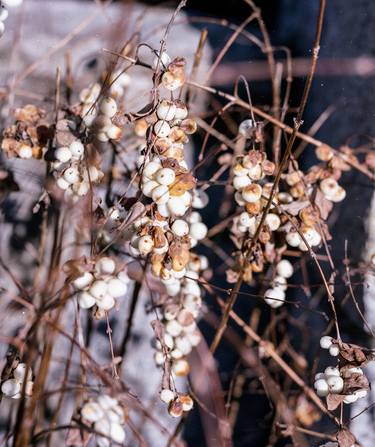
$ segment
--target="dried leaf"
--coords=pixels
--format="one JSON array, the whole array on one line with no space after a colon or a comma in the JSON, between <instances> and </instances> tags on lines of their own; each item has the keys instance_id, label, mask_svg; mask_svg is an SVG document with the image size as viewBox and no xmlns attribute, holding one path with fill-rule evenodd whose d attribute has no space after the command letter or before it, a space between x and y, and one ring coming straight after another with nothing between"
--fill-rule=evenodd
<instances>
[{"instance_id":1,"label":"dried leaf","mask_svg":"<svg viewBox=\"0 0 375 447\"><path fill-rule=\"evenodd\" d=\"M327 200L323 194L320 190L321 189L317 189L314 201L320 212L320 215L323 220L326 220L333 207L333 205L331 201Z\"/></svg>"},{"instance_id":2,"label":"dried leaf","mask_svg":"<svg viewBox=\"0 0 375 447\"><path fill-rule=\"evenodd\" d=\"M351 433L350 431L344 428L340 430L337 434L337 439L339 446L340 447L354 447L356 442L355 438Z\"/></svg>"},{"instance_id":3,"label":"dried leaf","mask_svg":"<svg viewBox=\"0 0 375 447\"><path fill-rule=\"evenodd\" d=\"M327 405L328 410L331 411L335 410L344 400L345 399L345 395L333 394L329 394L326 399Z\"/></svg>"},{"instance_id":4,"label":"dried leaf","mask_svg":"<svg viewBox=\"0 0 375 447\"><path fill-rule=\"evenodd\" d=\"M190 190L194 188L196 184L196 180L191 173L185 173L177 176L175 181L169 189L170 195L175 196L180 196L184 194L185 192Z\"/></svg>"},{"instance_id":5,"label":"dried leaf","mask_svg":"<svg viewBox=\"0 0 375 447\"><path fill-rule=\"evenodd\" d=\"M65 443L66 446L72 446L83 447L87 446L92 434L84 430L78 429L80 428L72 428L70 429L69 429Z\"/></svg>"},{"instance_id":6,"label":"dried leaf","mask_svg":"<svg viewBox=\"0 0 375 447\"><path fill-rule=\"evenodd\" d=\"M283 211L289 213L290 215L297 216L301 210L302 210L310 205L310 201L293 201L292 203L279 205L279 208Z\"/></svg>"}]
</instances>

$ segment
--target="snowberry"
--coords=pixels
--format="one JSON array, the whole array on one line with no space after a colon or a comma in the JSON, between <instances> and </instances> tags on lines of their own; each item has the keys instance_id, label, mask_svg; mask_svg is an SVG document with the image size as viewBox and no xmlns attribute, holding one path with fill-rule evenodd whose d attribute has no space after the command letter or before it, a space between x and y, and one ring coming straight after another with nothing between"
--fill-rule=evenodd
<instances>
[{"instance_id":1,"label":"snowberry","mask_svg":"<svg viewBox=\"0 0 375 447\"><path fill-rule=\"evenodd\" d=\"M277 273L281 276L285 278L290 278L293 274L293 267L291 263L287 260L282 260L277 264L276 269Z\"/></svg>"},{"instance_id":2,"label":"snowberry","mask_svg":"<svg viewBox=\"0 0 375 447\"><path fill-rule=\"evenodd\" d=\"M122 134L122 130L118 126L112 125L107 131L107 135L109 138L110 139L114 140L118 140L121 138Z\"/></svg>"},{"instance_id":3,"label":"snowberry","mask_svg":"<svg viewBox=\"0 0 375 447\"><path fill-rule=\"evenodd\" d=\"M358 396L356 394L352 394L350 395L346 395L343 401L344 403L348 404L356 402L358 400Z\"/></svg>"},{"instance_id":4,"label":"snowberry","mask_svg":"<svg viewBox=\"0 0 375 447\"><path fill-rule=\"evenodd\" d=\"M250 185L244 188L242 192L242 196L245 201L249 203L253 203L257 202L261 198L262 192L262 188L260 185L256 184L250 184Z\"/></svg>"},{"instance_id":5,"label":"snowberry","mask_svg":"<svg viewBox=\"0 0 375 447\"><path fill-rule=\"evenodd\" d=\"M175 393L171 390L167 389L163 389L160 393L160 399L164 402L168 404L175 398Z\"/></svg>"},{"instance_id":6,"label":"snowberry","mask_svg":"<svg viewBox=\"0 0 375 447\"><path fill-rule=\"evenodd\" d=\"M204 223L200 222L196 222L196 223L191 224L189 232L190 236L197 240L201 240L205 238L207 234L208 230L206 225Z\"/></svg>"},{"instance_id":7,"label":"snowberry","mask_svg":"<svg viewBox=\"0 0 375 447\"><path fill-rule=\"evenodd\" d=\"M95 280L89 289L89 293L97 299L102 299L106 295L108 287L106 282L102 280Z\"/></svg>"},{"instance_id":8,"label":"snowberry","mask_svg":"<svg viewBox=\"0 0 375 447\"><path fill-rule=\"evenodd\" d=\"M15 380L22 382L25 380L26 371L27 369L27 365L24 363L19 363L13 373L14 375ZM32 373L30 368L28 371L28 374L26 380L28 380L30 381L32 377Z\"/></svg>"},{"instance_id":9,"label":"snowberry","mask_svg":"<svg viewBox=\"0 0 375 447\"><path fill-rule=\"evenodd\" d=\"M184 412L190 411L193 407L194 403L192 398L188 395L180 395L179 398L182 404L182 408Z\"/></svg>"},{"instance_id":10,"label":"snowberry","mask_svg":"<svg viewBox=\"0 0 375 447\"><path fill-rule=\"evenodd\" d=\"M160 56L160 54L158 51L155 57L154 57L152 65L154 70L155 70L158 65L159 67L159 69L166 67L171 63L171 59L169 55L165 52L162 52Z\"/></svg>"},{"instance_id":11,"label":"snowberry","mask_svg":"<svg viewBox=\"0 0 375 447\"><path fill-rule=\"evenodd\" d=\"M337 394L340 393L343 389L344 383L343 379L339 376L330 376L327 378L327 382L330 392Z\"/></svg>"},{"instance_id":12,"label":"snowberry","mask_svg":"<svg viewBox=\"0 0 375 447\"><path fill-rule=\"evenodd\" d=\"M2 383L1 388L2 393L9 397L14 398L19 398L19 396L21 389L21 384L18 380L14 379L9 379L5 381Z\"/></svg>"},{"instance_id":13,"label":"snowberry","mask_svg":"<svg viewBox=\"0 0 375 447\"><path fill-rule=\"evenodd\" d=\"M166 137L170 134L171 130L171 129L167 121L163 120L160 120L156 122L154 126L154 132L156 136L161 137Z\"/></svg>"},{"instance_id":14,"label":"snowberry","mask_svg":"<svg viewBox=\"0 0 375 447\"><path fill-rule=\"evenodd\" d=\"M171 227L172 232L177 235L177 236L182 237L188 234L189 232L189 226L186 221L179 219L178 219L174 221Z\"/></svg>"},{"instance_id":15,"label":"snowberry","mask_svg":"<svg viewBox=\"0 0 375 447\"><path fill-rule=\"evenodd\" d=\"M108 311L112 309L115 305L115 300L109 293L99 298L97 298L96 303L99 308L103 310Z\"/></svg>"},{"instance_id":16,"label":"snowberry","mask_svg":"<svg viewBox=\"0 0 375 447\"><path fill-rule=\"evenodd\" d=\"M285 300L285 292L280 288L274 288L272 289L268 289L265 293L264 295L266 303L270 305L271 307L276 308L277 308L283 305Z\"/></svg>"},{"instance_id":17,"label":"snowberry","mask_svg":"<svg viewBox=\"0 0 375 447\"><path fill-rule=\"evenodd\" d=\"M80 158L83 156L84 152L84 146L80 141L76 140L70 144L69 149L73 157Z\"/></svg>"},{"instance_id":18,"label":"snowberry","mask_svg":"<svg viewBox=\"0 0 375 447\"><path fill-rule=\"evenodd\" d=\"M172 196L167 203L167 206L170 213L176 216L182 216L184 215L186 211L186 207L184 203L182 202L181 197L177 196Z\"/></svg>"},{"instance_id":19,"label":"snowberry","mask_svg":"<svg viewBox=\"0 0 375 447\"><path fill-rule=\"evenodd\" d=\"M106 116L110 118L111 118L116 114L117 110L117 106L116 102L113 98L109 97L105 97L102 101L99 108L101 113Z\"/></svg>"},{"instance_id":20,"label":"snowberry","mask_svg":"<svg viewBox=\"0 0 375 447\"><path fill-rule=\"evenodd\" d=\"M340 372L338 368L336 367L330 367L330 366L326 368L324 372L327 377L332 376L340 376Z\"/></svg>"},{"instance_id":21,"label":"snowberry","mask_svg":"<svg viewBox=\"0 0 375 447\"><path fill-rule=\"evenodd\" d=\"M168 208L167 204L158 204L158 208L157 206L158 212L161 216L166 218L170 217L171 213Z\"/></svg>"},{"instance_id":22,"label":"snowberry","mask_svg":"<svg viewBox=\"0 0 375 447\"><path fill-rule=\"evenodd\" d=\"M9 14L7 9L1 5L0 6L0 22L4 22L8 17Z\"/></svg>"},{"instance_id":23,"label":"snowberry","mask_svg":"<svg viewBox=\"0 0 375 447\"><path fill-rule=\"evenodd\" d=\"M161 164L156 161L151 161L144 166L143 172L143 176L144 176L150 179L153 179L154 174L159 170L161 166L159 165Z\"/></svg>"},{"instance_id":24,"label":"snowberry","mask_svg":"<svg viewBox=\"0 0 375 447\"><path fill-rule=\"evenodd\" d=\"M158 106L156 110L159 119L169 121L173 120L175 117L177 109L176 105L171 101L166 100L162 100Z\"/></svg>"},{"instance_id":25,"label":"snowberry","mask_svg":"<svg viewBox=\"0 0 375 447\"><path fill-rule=\"evenodd\" d=\"M180 292L181 286L179 281L178 281L168 284L165 285L167 293L170 296L175 296Z\"/></svg>"},{"instance_id":26,"label":"snowberry","mask_svg":"<svg viewBox=\"0 0 375 447\"><path fill-rule=\"evenodd\" d=\"M5 25L1 20L0 22L0 38L2 37L5 31Z\"/></svg>"},{"instance_id":27,"label":"snowberry","mask_svg":"<svg viewBox=\"0 0 375 447\"><path fill-rule=\"evenodd\" d=\"M275 231L280 227L281 221L279 217L275 214L270 213L269 215L268 213L265 219L265 222L268 226L271 231Z\"/></svg>"},{"instance_id":28,"label":"snowberry","mask_svg":"<svg viewBox=\"0 0 375 447\"><path fill-rule=\"evenodd\" d=\"M196 208L197 209L201 209L207 206L208 202L209 202L209 198L207 193L201 190L195 190L193 194L192 207Z\"/></svg>"},{"instance_id":29,"label":"snowberry","mask_svg":"<svg viewBox=\"0 0 375 447\"><path fill-rule=\"evenodd\" d=\"M163 168L156 172L155 179L159 184L169 186L167 185L171 185L175 180L175 176L176 177L175 173L172 169L168 168Z\"/></svg>"},{"instance_id":30,"label":"snowberry","mask_svg":"<svg viewBox=\"0 0 375 447\"><path fill-rule=\"evenodd\" d=\"M324 195L327 197L333 196L336 192L338 190L339 186L336 180L332 178L325 178L327 179L323 179L320 183L320 188Z\"/></svg>"},{"instance_id":31,"label":"snowberry","mask_svg":"<svg viewBox=\"0 0 375 447\"><path fill-rule=\"evenodd\" d=\"M108 292L112 297L117 298L124 296L127 291L127 284L126 284L119 279L117 278L113 278L108 281Z\"/></svg>"},{"instance_id":32,"label":"snowberry","mask_svg":"<svg viewBox=\"0 0 375 447\"><path fill-rule=\"evenodd\" d=\"M98 132L96 135L97 140L103 143L104 143L109 141L109 137L107 133L105 132ZM109 126L108 129L110 128Z\"/></svg>"},{"instance_id":33,"label":"snowberry","mask_svg":"<svg viewBox=\"0 0 375 447\"><path fill-rule=\"evenodd\" d=\"M155 188L159 186L159 185L156 181L152 180L145 182L142 186L142 190L143 194L147 197L152 197L152 192Z\"/></svg>"},{"instance_id":34,"label":"snowberry","mask_svg":"<svg viewBox=\"0 0 375 447\"><path fill-rule=\"evenodd\" d=\"M79 180L79 174L78 169L74 168L69 168L65 170L63 175L65 180L69 183L72 184L77 183Z\"/></svg>"},{"instance_id":35,"label":"snowberry","mask_svg":"<svg viewBox=\"0 0 375 447\"><path fill-rule=\"evenodd\" d=\"M174 337L177 337L182 331L182 326L175 320L170 320L166 323L165 327L165 331L166 329L167 333Z\"/></svg>"},{"instance_id":36,"label":"snowberry","mask_svg":"<svg viewBox=\"0 0 375 447\"><path fill-rule=\"evenodd\" d=\"M23 144L19 150L19 154L20 158L27 159L33 158L32 157L32 149L30 146Z\"/></svg>"},{"instance_id":37,"label":"snowberry","mask_svg":"<svg viewBox=\"0 0 375 447\"><path fill-rule=\"evenodd\" d=\"M346 190L341 187L339 185L339 187L335 193L327 197L330 200L335 203L340 202L345 199L346 195Z\"/></svg>"},{"instance_id":38,"label":"snowberry","mask_svg":"<svg viewBox=\"0 0 375 447\"><path fill-rule=\"evenodd\" d=\"M59 188L63 190L67 190L70 186L70 183L65 180L65 179L61 177L57 179L56 183Z\"/></svg>"},{"instance_id":39,"label":"snowberry","mask_svg":"<svg viewBox=\"0 0 375 447\"><path fill-rule=\"evenodd\" d=\"M340 351L339 347L336 345L332 345L329 347L329 351L330 355L335 357L339 355Z\"/></svg>"},{"instance_id":40,"label":"snowberry","mask_svg":"<svg viewBox=\"0 0 375 447\"><path fill-rule=\"evenodd\" d=\"M173 91L177 89L182 86L184 81L183 77L180 76L176 76L170 72L165 72L162 77L162 84L167 90L172 91Z\"/></svg>"},{"instance_id":41,"label":"snowberry","mask_svg":"<svg viewBox=\"0 0 375 447\"><path fill-rule=\"evenodd\" d=\"M320 347L323 349L329 349L331 346L333 342L332 341L332 337L328 336L322 336L320 340Z\"/></svg>"},{"instance_id":42,"label":"snowberry","mask_svg":"<svg viewBox=\"0 0 375 447\"><path fill-rule=\"evenodd\" d=\"M72 154L69 148L67 147L61 147L56 150L55 155L56 159L64 163L69 161L71 159L72 155Z\"/></svg>"},{"instance_id":43,"label":"snowberry","mask_svg":"<svg viewBox=\"0 0 375 447\"><path fill-rule=\"evenodd\" d=\"M279 288L284 291L287 289L287 282L285 278L281 276L275 276L274 281L275 288Z\"/></svg>"},{"instance_id":44,"label":"snowberry","mask_svg":"<svg viewBox=\"0 0 375 447\"><path fill-rule=\"evenodd\" d=\"M292 231L286 235L286 240L289 245L293 247L298 247L301 242L301 239L300 235L296 232Z\"/></svg>"},{"instance_id":45,"label":"snowberry","mask_svg":"<svg viewBox=\"0 0 375 447\"><path fill-rule=\"evenodd\" d=\"M189 371L189 363L184 359L179 359L173 363L172 369L176 376L184 376L188 375Z\"/></svg>"},{"instance_id":46,"label":"snowberry","mask_svg":"<svg viewBox=\"0 0 375 447\"><path fill-rule=\"evenodd\" d=\"M167 186L165 185L160 185L158 186L152 190L152 200L158 204L165 204L168 202L169 198L169 190Z\"/></svg>"},{"instance_id":47,"label":"snowberry","mask_svg":"<svg viewBox=\"0 0 375 447\"><path fill-rule=\"evenodd\" d=\"M96 302L95 298L89 293L84 291L80 293L79 293L77 299L78 297L78 302L79 306L83 309L88 309L94 306Z\"/></svg>"},{"instance_id":48,"label":"snowberry","mask_svg":"<svg viewBox=\"0 0 375 447\"><path fill-rule=\"evenodd\" d=\"M95 266L98 273L105 275L109 275L113 273L115 271L116 265L114 261L114 260L109 257L104 257L102 258L101 258L97 261Z\"/></svg>"},{"instance_id":49,"label":"snowberry","mask_svg":"<svg viewBox=\"0 0 375 447\"><path fill-rule=\"evenodd\" d=\"M144 256L151 252L152 249L154 245L153 238L152 240L151 236L145 235L140 238L138 242L138 249L140 252L142 256Z\"/></svg>"},{"instance_id":50,"label":"snowberry","mask_svg":"<svg viewBox=\"0 0 375 447\"><path fill-rule=\"evenodd\" d=\"M233 180L233 185L235 189L240 190L250 185L251 184L251 180L250 179L247 175L242 175L244 176L235 176Z\"/></svg>"},{"instance_id":51,"label":"snowberry","mask_svg":"<svg viewBox=\"0 0 375 447\"><path fill-rule=\"evenodd\" d=\"M78 289L83 289L90 285L92 282L94 278L92 274L89 272L84 272L84 273L73 281L73 285Z\"/></svg>"},{"instance_id":52,"label":"snowberry","mask_svg":"<svg viewBox=\"0 0 375 447\"><path fill-rule=\"evenodd\" d=\"M176 104L176 108L175 117L176 120L183 120L188 116L188 112L187 108L184 103L180 102L182 101L178 101L174 104Z\"/></svg>"},{"instance_id":53,"label":"snowberry","mask_svg":"<svg viewBox=\"0 0 375 447\"><path fill-rule=\"evenodd\" d=\"M91 401L86 403L85 403L81 410L81 414L84 419L90 423L98 421L100 419L105 416L103 409L100 404L96 402Z\"/></svg>"},{"instance_id":54,"label":"snowberry","mask_svg":"<svg viewBox=\"0 0 375 447\"><path fill-rule=\"evenodd\" d=\"M314 386L317 392L318 396L324 397L328 395L329 393L329 389L327 381L324 379L319 379L315 381Z\"/></svg>"}]
</instances>

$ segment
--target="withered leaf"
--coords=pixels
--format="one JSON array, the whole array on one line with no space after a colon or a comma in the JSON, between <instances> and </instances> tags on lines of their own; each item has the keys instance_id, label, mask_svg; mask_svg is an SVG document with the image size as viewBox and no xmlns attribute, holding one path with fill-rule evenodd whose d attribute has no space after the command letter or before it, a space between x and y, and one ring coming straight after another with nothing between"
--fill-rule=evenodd
<instances>
[{"instance_id":1,"label":"withered leaf","mask_svg":"<svg viewBox=\"0 0 375 447\"><path fill-rule=\"evenodd\" d=\"M344 390L349 393L354 391L357 390L364 389L368 390L370 387L369 381L365 375L356 373L352 373L350 377L346 379L344 383L345 383Z\"/></svg>"},{"instance_id":2,"label":"withered leaf","mask_svg":"<svg viewBox=\"0 0 375 447\"><path fill-rule=\"evenodd\" d=\"M288 213L294 216L297 216L301 210L309 206L309 201L293 201L292 203L279 205L279 208L283 211Z\"/></svg>"},{"instance_id":3,"label":"withered leaf","mask_svg":"<svg viewBox=\"0 0 375 447\"><path fill-rule=\"evenodd\" d=\"M345 360L354 365L359 366L365 363L367 360L366 356L361 348L357 346L344 343L340 346L340 354Z\"/></svg>"},{"instance_id":4,"label":"withered leaf","mask_svg":"<svg viewBox=\"0 0 375 447\"><path fill-rule=\"evenodd\" d=\"M81 430L78 428L70 428L68 432L67 437L65 443L66 446L72 446L83 447L87 446L92 434L88 432L85 430Z\"/></svg>"},{"instance_id":5,"label":"withered leaf","mask_svg":"<svg viewBox=\"0 0 375 447\"><path fill-rule=\"evenodd\" d=\"M337 439L339 446L340 447L354 447L356 442L356 440L349 430L348 430L344 428L337 433Z\"/></svg>"},{"instance_id":6,"label":"withered leaf","mask_svg":"<svg viewBox=\"0 0 375 447\"><path fill-rule=\"evenodd\" d=\"M315 199L314 201L320 212L321 218L324 220L326 220L333 207L333 205L331 201L327 200L323 194L320 190L321 189L317 189L316 192Z\"/></svg>"},{"instance_id":7,"label":"withered leaf","mask_svg":"<svg viewBox=\"0 0 375 447\"><path fill-rule=\"evenodd\" d=\"M326 397L327 407L329 411L331 411L335 410L344 400L345 399L345 395L334 394L330 394Z\"/></svg>"},{"instance_id":8,"label":"withered leaf","mask_svg":"<svg viewBox=\"0 0 375 447\"><path fill-rule=\"evenodd\" d=\"M177 176L175 181L169 189L170 195L175 196L180 196L184 194L185 192L190 190L194 188L196 184L196 180L191 173L185 173Z\"/></svg>"}]
</instances>

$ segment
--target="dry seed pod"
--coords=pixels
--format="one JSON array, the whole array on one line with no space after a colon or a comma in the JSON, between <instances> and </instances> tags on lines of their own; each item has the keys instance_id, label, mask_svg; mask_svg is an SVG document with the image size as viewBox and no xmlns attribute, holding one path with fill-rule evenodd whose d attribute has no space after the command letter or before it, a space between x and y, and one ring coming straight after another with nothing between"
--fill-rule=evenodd
<instances>
[{"instance_id":1,"label":"dry seed pod","mask_svg":"<svg viewBox=\"0 0 375 447\"><path fill-rule=\"evenodd\" d=\"M178 398L170 402L168 409L168 412L170 416L175 417L181 417L183 413L183 405L181 401Z\"/></svg>"},{"instance_id":2,"label":"dry seed pod","mask_svg":"<svg viewBox=\"0 0 375 447\"><path fill-rule=\"evenodd\" d=\"M185 173L177 176L175 182L169 187L169 191L170 195L175 196L182 196L185 192L190 190L194 188L196 184L196 180L192 175L191 173Z\"/></svg>"},{"instance_id":3,"label":"dry seed pod","mask_svg":"<svg viewBox=\"0 0 375 447\"><path fill-rule=\"evenodd\" d=\"M170 140L175 143L180 143L184 144L188 142L189 141L185 131L180 127L178 126L173 126L171 129L169 136Z\"/></svg>"},{"instance_id":4,"label":"dry seed pod","mask_svg":"<svg viewBox=\"0 0 375 447\"><path fill-rule=\"evenodd\" d=\"M144 119L139 119L141 120L137 120L134 125L134 131L137 136L141 137L145 137L149 126L146 120Z\"/></svg>"},{"instance_id":5,"label":"dry seed pod","mask_svg":"<svg viewBox=\"0 0 375 447\"><path fill-rule=\"evenodd\" d=\"M179 399L182 404L183 410L184 411L186 412L191 410L193 408L194 402L190 395L186 394L179 394Z\"/></svg>"},{"instance_id":6,"label":"dry seed pod","mask_svg":"<svg viewBox=\"0 0 375 447\"><path fill-rule=\"evenodd\" d=\"M263 206L262 206L263 204L259 201L251 203L246 203L245 206L246 211L251 215L253 215L254 216L259 214L260 213Z\"/></svg>"},{"instance_id":7,"label":"dry seed pod","mask_svg":"<svg viewBox=\"0 0 375 447\"><path fill-rule=\"evenodd\" d=\"M181 122L180 127L186 134L192 134L196 132L197 130L197 124L194 120L190 119L186 119Z\"/></svg>"},{"instance_id":8,"label":"dry seed pod","mask_svg":"<svg viewBox=\"0 0 375 447\"><path fill-rule=\"evenodd\" d=\"M334 155L332 149L328 146L323 144L323 145L318 146L315 151L317 158L322 161L326 161L326 162L332 159L333 155Z\"/></svg>"},{"instance_id":9,"label":"dry seed pod","mask_svg":"<svg viewBox=\"0 0 375 447\"><path fill-rule=\"evenodd\" d=\"M172 142L170 138L166 137L162 138L156 138L154 142L154 146L156 151L162 155L170 149L172 145Z\"/></svg>"}]
</instances>

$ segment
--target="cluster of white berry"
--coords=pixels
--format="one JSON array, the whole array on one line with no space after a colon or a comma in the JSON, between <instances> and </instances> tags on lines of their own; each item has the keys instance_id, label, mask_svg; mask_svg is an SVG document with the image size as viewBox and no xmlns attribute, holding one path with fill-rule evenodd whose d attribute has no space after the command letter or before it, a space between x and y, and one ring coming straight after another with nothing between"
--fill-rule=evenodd
<instances>
[{"instance_id":1,"label":"cluster of white berry","mask_svg":"<svg viewBox=\"0 0 375 447\"><path fill-rule=\"evenodd\" d=\"M276 275L273 281L273 287L268 289L264 294L265 302L273 308L277 308L283 305L286 297L285 292L287 288L287 279L291 277L293 274L294 269L290 261L283 259L277 263L276 268Z\"/></svg>"},{"instance_id":2,"label":"cluster of white berry","mask_svg":"<svg viewBox=\"0 0 375 447\"><path fill-rule=\"evenodd\" d=\"M85 148L82 142L78 139L66 147L60 147L56 149L55 154L56 161L52 163L52 169L55 170L57 177L57 186L61 189L65 191L66 198L71 197L74 199L84 196L90 191L90 183L95 183L100 182L104 174L99 168L93 165L88 166L88 161L84 160Z\"/></svg>"},{"instance_id":3,"label":"cluster of white berry","mask_svg":"<svg viewBox=\"0 0 375 447\"><path fill-rule=\"evenodd\" d=\"M106 96L100 99L101 89L100 84L94 83L93 85L81 91L80 96L80 100L82 104L81 115L83 122L90 130L100 142L107 142L111 140L118 141L122 136L122 129L113 122L114 118L118 111L118 107L115 99L110 96Z\"/></svg>"},{"instance_id":4,"label":"cluster of white berry","mask_svg":"<svg viewBox=\"0 0 375 447\"><path fill-rule=\"evenodd\" d=\"M164 327L164 336L163 343L156 341L155 361L158 366L162 366L168 361L171 365L171 370L173 375L177 377L182 377L187 375L190 370L190 365L186 357L201 340L201 334L197 327L196 321L199 315L202 304L202 291L198 284L199 274L208 268L208 262L206 256L200 256L192 253L188 264L185 276L179 284L179 298L171 296L162 304L161 310L162 312L162 317L161 321ZM189 411L193 406L193 401L190 396L186 394L182 395L178 393L171 386L163 389L160 396L161 400L169 405L169 413L173 416L180 416L179 411ZM178 404L182 402L182 407Z\"/></svg>"},{"instance_id":5,"label":"cluster of white berry","mask_svg":"<svg viewBox=\"0 0 375 447\"><path fill-rule=\"evenodd\" d=\"M328 396L330 394L343 394L345 383L352 375L363 375L364 373L360 367L347 368L341 373L338 367L327 367L323 373L316 374L315 378L314 387L318 395L322 397ZM367 389L358 389L349 394L345 394L343 401L345 403L350 404L367 395Z\"/></svg>"},{"instance_id":6,"label":"cluster of white berry","mask_svg":"<svg viewBox=\"0 0 375 447\"><path fill-rule=\"evenodd\" d=\"M266 184L263 188L260 182L267 176L274 174L275 166L273 162L267 160L265 152L254 150L250 150L245 156L239 157L233 169L234 176L233 181L233 185L236 191L235 195L235 199L238 205L244 206L248 214L248 219L252 217L260 214L266 202L264 199L269 195L270 188L273 184ZM270 224L274 232L280 225L280 218L276 215L269 214L267 225ZM244 225L238 221L237 228L241 233L245 233L250 226L251 229L251 224ZM265 191L262 190L265 186ZM248 220L244 219L247 223Z\"/></svg>"},{"instance_id":7,"label":"cluster of white berry","mask_svg":"<svg viewBox=\"0 0 375 447\"><path fill-rule=\"evenodd\" d=\"M123 427L125 420L124 410L116 399L106 395L101 395L96 398L90 400L83 405L81 409L81 415L83 422L92 427L97 432L96 437L97 445L100 447L109 447L114 442L123 445L126 435L125 431Z\"/></svg>"},{"instance_id":8,"label":"cluster of white berry","mask_svg":"<svg viewBox=\"0 0 375 447\"><path fill-rule=\"evenodd\" d=\"M327 367L324 372L316 374L314 385L318 395L324 397L330 394L344 394L343 402L348 404L366 396L367 394L367 390L363 388L361 390L361 383L367 383L367 380L362 381L357 381L354 386L346 386L346 381L348 384L351 379L364 376L363 370L357 366L346 365L343 367ZM339 346L331 336L323 336L320 340L320 348L329 350L330 355L337 357L340 353Z\"/></svg>"},{"instance_id":9,"label":"cluster of white berry","mask_svg":"<svg viewBox=\"0 0 375 447\"><path fill-rule=\"evenodd\" d=\"M15 399L21 398L23 386L23 384L26 380L25 389L25 396L31 396L33 387L32 374L31 368L27 370L27 377L26 374L27 367L25 363L19 363L13 371L13 377L6 380L2 383L1 388L2 393L6 396Z\"/></svg>"},{"instance_id":10,"label":"cluster of white berry","mask_svg":"<svg viewBox=\"0 0 375 447\"><path fill-rule=\"evenodd\" d=\"M0 38L1 38L5 31L5 26L4 22L8 17L9 13L7 8L11 8L20 6L22 4L23 0L1 0L0 3Z\"/></svg>"},{"instance_id":11,"label":"cluster of white berry","mask_svg":"<svg viewBox=\"0 0 375 447\"><path fill-rule=\"evenodd\" d=\"M117 272L117 267L115 261L109 257L102 257L95 262L90 270L85 272L72 282L77 291L78 304L81 308L86 309L96 306L102 311L109 311L115 306L117 298L124 296L127 291L130 279L124 271Z\"/></svg>"}]
</instances>

